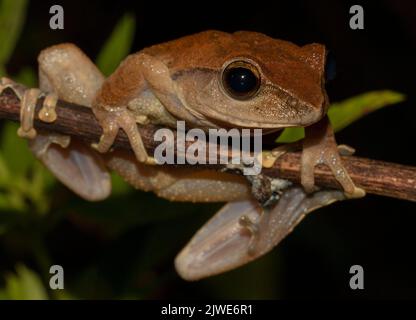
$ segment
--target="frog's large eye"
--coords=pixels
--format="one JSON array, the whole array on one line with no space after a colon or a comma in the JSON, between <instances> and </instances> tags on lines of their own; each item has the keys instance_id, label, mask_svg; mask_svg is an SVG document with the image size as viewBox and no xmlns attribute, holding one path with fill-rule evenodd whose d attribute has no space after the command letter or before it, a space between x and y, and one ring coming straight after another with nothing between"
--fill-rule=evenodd
<instances>
[{"instance_id":1,"label":"frog's large eye","mask_svg":"<svg viewBox=\"0 0 416 320\"><path fill-rule=\"evenodd\" d=\"M225 67L222 74L222 82L223 86L228 94L235 99L244 100L248 99L252 97L257 93L260 86L260 76L258 71L256 67L252 64L248 63L244 61L234 61Z\"/></svg>"}]
</instances>

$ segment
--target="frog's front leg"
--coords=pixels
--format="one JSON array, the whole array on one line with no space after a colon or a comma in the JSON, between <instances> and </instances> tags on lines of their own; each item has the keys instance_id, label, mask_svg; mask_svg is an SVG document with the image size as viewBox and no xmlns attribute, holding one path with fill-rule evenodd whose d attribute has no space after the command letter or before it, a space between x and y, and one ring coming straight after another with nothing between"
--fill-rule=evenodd
<instances>
[{"instance_id":1,"label":"frog's front leg","mask_svg":"<svg viewBox=\"0 0 416 320\"><path fill-rule=\"evenodd\" d=\"M363 189L356 187L354 183L342 163L340 153L346 153L354 151L344 146L339 149L336 143L333 130L330 124L327 116L315 124L305 128L305 138L303 142L303 149L301 163L301 182L306 191L309 192L316 190L314 182L314 168L319 164L325 164L330 168L336 179L341 185L347 197L352 198L364 197L365 193Z\"/></svg>"},{"instance_id":2,"label":"frog's front leg","mask_svg":"<svg viewBox=\"0 0 416 320\"><path fill-rule=\"evenodd\" d=\"M185 108L177 97L173 82L170 76L170 72L166 65L161 61L154 57L144 53L139 53L128 56L113 74L107 79L98 93L93 104L93 110L103 129L103 133L98 143L92 146L100 152L105 153L110 149L117 135L119 129L123 129L129 138L132 148L139 162L150 164L155 164L154 158L148 155L137 127L137 124L145 124L149 122L149 118L130 109L132 104L141 104L141 99L145 94L153 96L155 101L149 103L161 104L174 116L178 119L184 120L188 120L193 117ZM169 116L171 121L173 117Z\"/></svg>"},{"instance_id":3,"label":"frog's front leg","mask_svg":"<svg viewBox=\"0 0 416 320\"><path fill-rule=\"evenodd\" d=\"M311 192L317 189L314 184L314 169L317 164L325 164L330 168L338 182L340 183L348 197L353 198L363 197L366 194L364 190L355 186L348 173L342 164L340 155L352 155L355 151L352 147L345 145L337 145L335 139L334 134L327 117L324 118L315 124L305 128L305 139L296 142L282 145L270 151L265 151L261 153L263 167L270 168L279 157L286 153L303 149L301 163L301 183L307 192Z\"/></svg>"},{"instance_id":4,"label":"frog's front leg","mask_svg":"<svg viewBox=\"0 0 416 320\"><path fill-rule=\"evenodd\" d=\"M155 163L154 159L148 155L137 127L137 124L144 124L148 122L147 116L139 116L132 111L128 109L129 102L140 96L148 87L145 77L145 65L139 54L134 54L127 57L110 77L104 83L97 95L93 103L93 110L96 117L102 127L103 132L98 143L91 145L98 151L102 153L109 151L118 133L119 129L123 129L128 137L132 148L138 161L142 163L152 164Z\"/></svg>"}]
</instances>

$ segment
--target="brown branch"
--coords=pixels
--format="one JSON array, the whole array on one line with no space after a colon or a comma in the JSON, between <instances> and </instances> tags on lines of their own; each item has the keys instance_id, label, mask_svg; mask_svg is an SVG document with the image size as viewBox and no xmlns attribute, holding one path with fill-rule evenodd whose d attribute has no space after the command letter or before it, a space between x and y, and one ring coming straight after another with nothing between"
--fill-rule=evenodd
<instances>
[{"instance_id":1,"label":"brown branch","mask_svg":"<svg viewBox=\"0 0 416 320\"><path fill-rule=\"evenodd\" d=\"M343 162L356 185L363 188L369 193L414 201L416 201L416 167L407 166L351 156L343 156ZM76 136L88 142L98 141L102 131L90 108L59 101L57 109L58 118L55 122L50 124L41 121L36 117L43 100L39 100L35 121L35 128ZM267 176L284 178L296 182L300 181L300 153L289 153L279 158L272 169L263 169L263 173ZM19 121L20 104L18 99L6 89L0 96L0 118ZM338 184L331 172L326 166L318 166L315 172L316 182L319 186L339 188ZM157 128L153 126L146 126L139 129L150 155L158 144L152 137ZM120 130L114 145L115 148L121 148L131 150L129 142L125 134Z\"/></svg>"}]
</instances>

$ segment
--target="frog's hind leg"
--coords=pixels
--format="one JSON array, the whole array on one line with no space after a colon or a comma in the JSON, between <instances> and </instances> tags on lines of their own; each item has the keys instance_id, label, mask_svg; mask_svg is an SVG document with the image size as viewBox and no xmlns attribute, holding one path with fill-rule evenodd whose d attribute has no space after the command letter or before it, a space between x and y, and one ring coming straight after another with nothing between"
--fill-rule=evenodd
<instances>
[{"instance_id":1,"label":"frog's hind leg","mask_svg":"<svg viewBox=\"0 0 416 320\"><path fill-rule=\"evenodd\" d=\"M250 196L250 188L246 180L241 176L209 170L205 170L190 168L185 168L154 165L150 166L143 163L138 162L133 154L120 150L116 150L103 156L106 160L106 165L120 175L126 181L138 189L146 191L152 191L160 197L173 201L208 202L221 202L241 200Z\"/></svg>"},{"instance_id":2,"label":"frog's hind leg","mask_svg":"<svg viewBox=\"0 0 416 320\"><path fill-rule=\"evenodd\" d=\"M261 207L254 198L228 203L196 233L192 239L178 255L175 260L175 265L178 272L184 279L192 281L221 273L241 266L267 253L284 239L305 216L309 212L332 203L346 198L342 191L334 190L319 191L308 195L301 186L294 186L284 191L280 199L275 205L265 208Z\"/></svg>"},{"instance_id":3,"label":"frog's hind leg","mask_svg":"<svg viewBox=\"0 0 416 320\"><path fill-rule=\"evenodd\" d=\"M88 200L100 200L107 197L111 191L110 176L100 156L93 150L76 138L62 135L40 132L35 139L30 141L30 147L33 152L60 181L77 194ZM41 90L53 94L63 100L86 106L90 106L97 91L104 81L104 77L91 61L75 46L71 44L62 44L45 49L38 57L39 67L39 81ZM48 99L44 115L53 109L57 99Z\"/></svg>"}]
</instances>

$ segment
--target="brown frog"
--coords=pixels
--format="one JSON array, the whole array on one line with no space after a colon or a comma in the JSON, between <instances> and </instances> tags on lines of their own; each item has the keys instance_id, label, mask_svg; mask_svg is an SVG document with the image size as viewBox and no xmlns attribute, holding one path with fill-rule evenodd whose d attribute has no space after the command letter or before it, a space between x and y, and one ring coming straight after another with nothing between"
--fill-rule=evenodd
<instances>
[{"instance_id":1,"label":"brown frog","mask_svg":"<svg viewBox=\"0 0 416 320\"><path fill-rule=\"evenodd\" d=\"M3 78L0 90L10 87L22 98L22 124L20 135L31 138L31 149L62 182L79 195L88 200L100 200L106 198L111 190L108 168L112 169L137 188L155 193L170 200L202 202L223 201L229 202L215 217L202 228L176 259L176 267L183 278L193 280L229 270L254 259L268 251L287 235L306 213L337 200L363 196L365 192L355 186L342 164L334 135L327 118L328 98L325 89L326 48L319 44L310 44L302 47L255 32L238 32L231 34L218 31L207 31L147 48L127 57L107 80L90 60L73 44L62 44L45 49L39 56L39 85L42 92L47 92L44 109L40 117L47 121L54 121L54 107L57 98L91 107L103 130L100 141L90 147L74 138L34 131L31 125L33 117L33 106L41 92L34 89L24 90L9 80ZM157 166L144 147L137 125L150 123L176 128L176 120L185 120L189 126L205 129L214 128L261 128L268 132L289 127L305 127L305 138L302 142L301 187L293 186L280 193L280 200L271 207L261 207L252 197L249 184L244 178L226 173L197 169ZM318 191L314 184L314 169L317 164L325 164L330 167L344 191ZM122 151L109 152L119 129L124 130L130 141L135 156ZM282 146L263 154L263 164L268 167L291 146Z\"/></svg>"}]
</instances>

